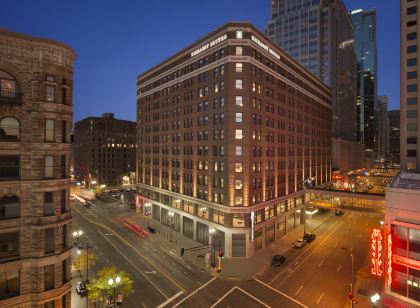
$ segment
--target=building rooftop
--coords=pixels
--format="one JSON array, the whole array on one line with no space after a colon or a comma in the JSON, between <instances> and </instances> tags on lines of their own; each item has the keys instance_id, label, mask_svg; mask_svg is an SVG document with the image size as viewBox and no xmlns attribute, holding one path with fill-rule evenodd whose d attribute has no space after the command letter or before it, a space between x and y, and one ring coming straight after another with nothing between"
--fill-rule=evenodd
<instances>
[{"instance_id":1,"label":"building rooftop","mask_svg":"<svg viewBox=\"0 0 420 308\"><path fill-rule=\"evenodd\" d=\"M388 187L402 189L419 190L420 192L420 174L414 171L410 170L405 170L400 172L400 173L396 175Z\"/></svg>"}]
</instances>

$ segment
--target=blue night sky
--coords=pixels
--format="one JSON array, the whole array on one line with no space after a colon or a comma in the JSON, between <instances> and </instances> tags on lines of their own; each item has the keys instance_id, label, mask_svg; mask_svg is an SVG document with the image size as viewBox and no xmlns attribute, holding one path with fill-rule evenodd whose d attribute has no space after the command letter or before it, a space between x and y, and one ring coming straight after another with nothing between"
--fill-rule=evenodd
<instances>
[{"instance_id":1,"label":"blue night sky","mask_svg":"<svg viewBox=\"0 0 420 308\"><path fill-rule=\"evenodd\" d=\"M73 47L78 56L75 64L74 85L74 120L77 121L85 117L99 115L105 112L114 112L118 118L136 120L136 76L151 67L155 65L226 22L234 20L250 21L263 31L269 16L269 0L216 0L210 1L184 0L168 1L122 0L76 0L68 1L46 0L3 1L0 13L0 27L36 36L49 38L61 41ZM377 8L377 32L379 84L378 95L387 95L389 99L389 109L399 109L399 0L345 0L348 10Z\"/></svg>"}]
</instances>

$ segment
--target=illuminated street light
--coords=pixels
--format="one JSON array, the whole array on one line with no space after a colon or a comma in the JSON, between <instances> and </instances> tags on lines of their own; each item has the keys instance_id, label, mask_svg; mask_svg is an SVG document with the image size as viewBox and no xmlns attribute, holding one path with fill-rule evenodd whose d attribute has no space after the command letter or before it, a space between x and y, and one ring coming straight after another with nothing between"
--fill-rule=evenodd
<instances>
[{"instance_id":1,"label":"illuminated street light","mask_svg":"<svg viewBox=\"0 0 420 308\"><path fill-rule=\"evenodd\" d=\"M377 307L377 304L380 299L380 295L377 293L370 297L373 307Z\"/></svg>"},{"instance_id":2,"label":"illuminated street light","mask_svg":"<svg viewBox=\"0 0 420 308\"><path fill-rule=\"evenodd\" d=\"M173 211L169 211L168 214L170 222L170 242L172 242L172 231L173 225L174 213Z\"/></svg>"},{"instance_id":3,"label":"illuminated street light","mask_svg":"<svg viewBox=\"0 0 420 308\"><path fill-rule=\"evenodd\" d=\"M113 307L115 308L116 306L116 302L115 291L118 284L119 284L121 280L119 276L118 275L115 279L115 281L114 281L111 277L108 281L109 286L113 288ZM113 283L115 282L115 284Z\"/></svg>"},{"instance_id":4,"label":"illuminated street light","mask_svg":"<svg viewBox=\"0 0 420 308\"><path fill-rule=\"evenodd\" d=\"M383 227L384 223L384 221L380 221L381 227Z\"/></svg>"},{"instance_id":5,"label":"illuminated street light","mask_svg":"<svg viewBox=\"0 0 420 308\"><path fill-rule=\"evenodd\" d=\"M209 229L209 233L211 238L211 266L215 267L215 237L216 229L214 227L210 227Z\"/></svg>"}]
</instances>

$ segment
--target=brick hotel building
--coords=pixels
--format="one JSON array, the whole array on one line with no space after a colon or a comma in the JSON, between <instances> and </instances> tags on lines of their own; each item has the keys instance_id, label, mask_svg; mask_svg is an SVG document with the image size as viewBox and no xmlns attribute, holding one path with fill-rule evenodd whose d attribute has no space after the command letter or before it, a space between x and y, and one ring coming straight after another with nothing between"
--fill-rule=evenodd
<instances>
[{"instance_id":1,"label":"brick hotel building","mask_svg":"<svg viewBox=\"0 0 420 308\"><path fill-rule=\"evenodd\" d=\"M317 185L331 180L331 135L332 127L331 90L252 25L244 22L232 22L224 25L158 65L140 75L137 80L137 138L138 142L137 163L138 190L137 207L150 210L152 217L185 236L205 244L209 243L209 228L216 228L215 235L227 257L247 257L253 255L303 221L299 210L309 197L304 195L303 182L312 177Z\"/></svg>"},{"instance_id":2,"label":"brick hotel building","mask_svg":"<svg viewBox=\"0 0 420 308\"><path fill-rule=\"evenodd\" d=\"M70 308L71 278L71 215L69 203L70 179L69 175L70 133L73 112L72 103L73 65L76 55L71 48L61 43L50 40L37 38L0 29L0 307L41 308Z\"/></svg>"}]
</instances>

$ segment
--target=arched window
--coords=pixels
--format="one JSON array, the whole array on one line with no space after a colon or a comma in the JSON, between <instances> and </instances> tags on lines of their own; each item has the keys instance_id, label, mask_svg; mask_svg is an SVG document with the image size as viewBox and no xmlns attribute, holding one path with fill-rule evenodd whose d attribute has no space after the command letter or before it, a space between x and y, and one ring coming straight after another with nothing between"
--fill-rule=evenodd
<instances>
[{"instance_id":1,"label":"arched window","mask_svg":"<svg viewBox=\"0 0 420 308\"><path fill-rule=\"evenodd\" d=\"M20 125L18 120L12 117L7 117L0 119L0 140L3 141L10 141L19 140L20 138Z\"/></svg>"},{"instance_id":2,"label":"arched window","mask_svg":"<svg viewBox=\"0 0 420 308\"><path fill-rule=\"evenodd\" d=\"M0 200L0 219L6 219L20 217L20 202L19 198L15 195L10 194L3 196Z\"/></svg>"},{"instance_id":3,"label":"arched window","mask_svg":"<svg viewBox=\"0 0 420 308\"><path fill-rule=\"evenodd\" d=\"M0 97L1 101L8 101L12 102L19 101L21 96L20 88L16 78L15 78L7 72L0 70Z\"/></svg>"}]
</instances>

